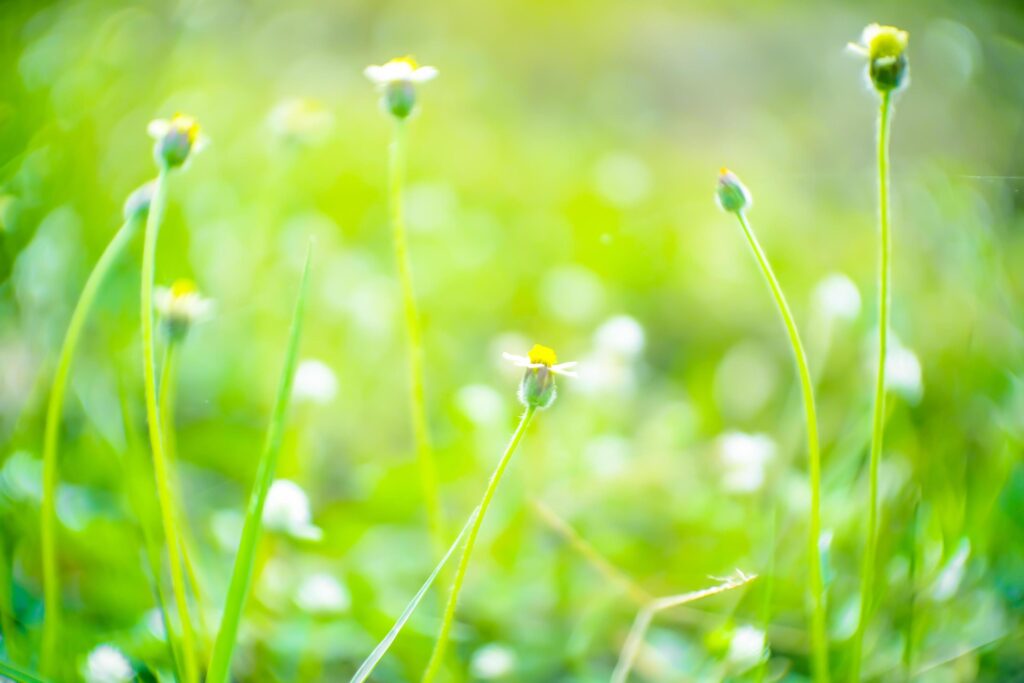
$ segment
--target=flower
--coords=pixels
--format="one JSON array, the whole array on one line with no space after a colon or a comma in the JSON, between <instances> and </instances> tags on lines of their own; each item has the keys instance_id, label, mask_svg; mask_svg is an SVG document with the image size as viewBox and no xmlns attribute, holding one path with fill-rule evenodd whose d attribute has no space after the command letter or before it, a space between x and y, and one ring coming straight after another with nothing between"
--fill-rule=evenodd
<instances>
[{"instance_id":1,"label":"flower","mask_svg":"<svg viewBox=\"0 0 1024 683\"><path fill-rule=\"evenodd\" d=\"M144 184L131 193L125 201L123 209L123 215L125 220L140 219L145 218L148 213L152 199L155 186L154 182L151 181Z\"/></svg>"},{"instance_id":2,"label":"flower","mask_svg":"<svg viewBox=\"0 0 1024 683\"><path fill-rule=\"evenodd\" d=\"M83 674L88 683L122 683L132 680L135 672L129 661L120 650L110 645L100 645L91 651L88 655Z\"/></svg>"},{"instance_id":3,"label":"flower","mask_svg":"<svg viewBox=\"0 0 1024 683\"><path fill-rule=\"evenodd\" d=\"M156 290L154 300L156 309L162 319L168 336L173 340L178 341L183 339L192 325L208 318L212 312L213 304L211 300L201 296L193 282L187 279L179 279L174 282L170 288L161 287Z\"/></svg>"},{"instance_id":4,"label":"flower","mask_svg":"<svg viewBox=\"0 0 1024 683\"><path fill-rule=\"evenodd\" d=\"M414 111L416 104L416 85L431 80L437 76L439 70L430 66L420 66L412 56L393 59L383 65L372 65L367 67L364 72L368 79L375 84L382 93L381 103L384 110L399 119L405 119Z\"/></svg>"},{"instance_id":5,"label":"flower","mask_svg":"<svg viewBox=\"0 0 1024 683\"><path fill-rule=\"evenodd\" d=\"M836 272L825 277L816 286L813 294L816 307L820 313L828 320L834 320L851 321L856 319L861 309L861 299L859 291L855 283L845 274Z\"/></svg>"},{"instance_id":6,"label":"flower","mask_svg":"<svg viewBox=\"0 0 1024 683\"><path fill-rule=\"evenodd\" d=\"M470 669L475 679L496 679L508 676L516 667L516 655L511 649L504 645L497 643L489 643L479 648L473 653L470 665Z\"/></svg>"},{"instance_id":7,"label":"flower","mask_svg":"<svg viewBox=\"0 0 1024 683\"><path fill-rule=\"evenodd\" d=\"M861 43L848 43L848 49L868 59L868 77L878 92L887 92L899 89L906 85L909 69L908 59L906 54L909 38L908 32L889 26L885 26L874 23L866 27L862 34Z\"/></svg>"},{"instance_id":8,"label":"flower","mask_svg":"<svg viewBox=\"0 0 1024 683\"><path fill-rule=\"evenodd\" d=\"M319 541L322 537L322 529L312 524L311 508L307 494L297 483L284 479L278 479L273 482L269 490L265 501L262 519L264 525L268 530L280 532L301 540Z\"/></svg>"},{"instance_id":9,"label":"flower","mask_svg":"<svg viewBox=\"0 0 1024 683\"><path fill-rule=\"evenodd\" d=\"M716 194L716 200L719 206L723 211L735 213L742 212L752 204L752 197L737 175L723 167L720 172Z\"/></svg>"},{"instance_id":10,"label":"flower","mask_svg":"<svg viewBox=\"0 0 1024 683\"><path fill-rule=\"evenodd\" d=\"M904 346L899 340L894 338L887 353L885 363L885 387L902 395L908 401L915 403L920 399L923 392L922 371L921 364L916 354L910 349Z\"/></svg>"},{"instance_id":11,"label":"flower","mask_svg":"<svg viewBox=\"0 0 1024 683\"><path fill-rule=\"evenodd\" d=\"M322 361L315 359L306 359L300 362L296 370L293 385L293 396L296 401L306 401L317 404L326 404L332 401L338 393L338 381L332 369Z\"/></svg>"},{"instance_id":12,"label":"flower","mask_svg":"<svg viewBox=\"0 0 1024 683\"><path fill-rule=\"evenodd\" d=\"M318 572L307 577L298 588L295 597L295 601L299 608L313 615L329 616L346 611L351 606L351 597L348 589L333 576L324 572Z\"/></svg>"},{"instance_id":13,"label":"flower","mask_svg":"<svg viewBox=\"0 0 1024 683\"><path fill-rule=\"evenodd\" d=\"M206 138L201 134L198 122L192 117L176 113L171 119L158 119L150 122L147 129L149 135L156 140L154 147L154 156L159 166L169 169L181 166L189 159L191 154L199 152L206 144Z\"/></svg>"},{"instance_id":14,"label":"flower","mask_svg":"<svg viewBox=\"0 0 1024 683\"><path fill-rule=\"evenodd\" d=\"M519 399L525 406L543 409L549 407L556 398L556 389L553 375L562 375L575 378L577 372L570 370L578 364L574 362L558 363L556 353L550 348L536 343L525 357L503 352L503 357L518 367L526 368L519 390Z\"/></svg>"},{"instance_id":15,"label":"flower","mask_svg":"<svg viewBox=\"0 0 1024 683\"><path fill-rule=\"evenodd\" d=\"M722 483L726 490L736 493L751 493L760 489L764 484L766 464L775 456L776 445L770 437L764 434L750 434L735 431L725 433L718 438L717 445L719 452L719 459L723 474Z\"/></svg>"},{"instance_id":16,"label":"flower","mask_svg":"<svg viewBox=\"0 0 1024 683\"><path fill-rule=\"evenodd\" d=\"M726 659L733 668L733 673L739 673L749 669L763 660L766 654L766 636L765 632L753 626L743 625L734 631L730 640Z\"/></svg>"}]
</instances>

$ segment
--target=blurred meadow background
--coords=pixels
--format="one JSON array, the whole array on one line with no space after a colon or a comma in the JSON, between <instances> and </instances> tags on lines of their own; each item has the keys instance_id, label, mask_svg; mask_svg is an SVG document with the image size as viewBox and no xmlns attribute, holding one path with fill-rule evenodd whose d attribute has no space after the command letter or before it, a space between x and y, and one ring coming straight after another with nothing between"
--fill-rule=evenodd
<instances>
[{"instance_id":1,"label":"blurred meadow background","mask_svg":"<svg viewBox=\"0 0 1024 683\"><path fill-rule=\"evenodd\" d=\"M841 681L854 631L865 530L876 297L875 97L846 45L871 21L890 23L910 31L911 84L896 100L892 148L894 281L888 425L881 475L880 596L864 641L867 680L1024 681L1024 275L1024 7L1018 2L672 2L668 0L451 3L229 0L156 2L5 0L0 18L0 658L35 669L42 621L39 515L44 412L60 344L85 278L118 226L124 197L155 174L147 122L180 111L196 116L212 143L171 180L156 283L191 277L216 308L181 347L176 407L177 471L203 595L204 653L219 616L281 366L307 241L314 238L312 286L301 353L300 371L277 476L301 486L311 510L295 522L266 532L232 670L237 681L345 681L385 633L434 566L410 428L402 310L387 214L387 148L392 127L362 69L408 53L439 69L408 126L407 212L412 266L424 331L427 409L450 539L470 515L521 411L515 394L521 371L500 358L539 342L580 363L578 379L559 379L559 400L531 426L485 521L456 617L446 681L607 681L639 606L636 594L667 595L703 588L738 569L760 577L743 588L657 616L640 651L632 681L809 680L805 542L809 501L802 406L784 329L736 222L713 204L717 169L726 164L742 176L756 198L750 216L795 311L816 377L823 455L823 550L833 671ZM131 498L153 499L152 479L130 475L132 460L149 463L142 397L138 237L101 291L73 365L60 450L59 543L66 669L87 677L89 652L106 643L123 651L142 680L173 680ZM380 682L418 681L435 640L447 587L435 586L373 676ZM634 583L627 589L587 553L594 552Z\"/></svg>"}]
</instances>

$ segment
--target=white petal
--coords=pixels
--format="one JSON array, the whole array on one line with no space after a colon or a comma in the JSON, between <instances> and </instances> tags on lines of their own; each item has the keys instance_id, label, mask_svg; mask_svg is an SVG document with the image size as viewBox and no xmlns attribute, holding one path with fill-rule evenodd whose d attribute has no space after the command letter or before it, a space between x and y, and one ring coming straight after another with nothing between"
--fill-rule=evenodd
<instances>
[{"instance_id":1,"label":"white petal","mask_svg":"<svg viewBox=\"0 0 1024 683\"><path fill-rule=\"evenodd\" d=\"M846 48L846 50L851 53L866 57L870 54L867 48L863 45L851 42L848 42Z\"/></svg>"},{"instance_id":2,"label":"white petal","mask_svg":"<svg viewBox=\"0 0 1024 683\"><path fill-rule=\"evenodd\" d=\"M369 80L375 84L380 85L385 83L385 68L381 66L372 65L365 68L364 73Z\"/></svg>"},{"instance_id":3,"label":"white petal","mask_svg":"<svg viewBox=\"0 0 1024 683\"><path fill-rule=\"evenodd\" d=\"M416 83L423 83L432 80L438 75L438 71L435 67L427 66L423 66L415 70L411 75L411 80Z\"/></svg>"},{"instance_id":4,"label":"white petal","mask_svg":"<svg viewBox=\"0 0 1024 683\"><path fill-rule=\"evenodd\" d=\"M512 362L519 366L525 367L530 363L529 358L505 352L501 354L503 358Z\"/></svg>"},{"instance_id":5,"label":"white petal","mask_svg":"<svg viewBox=\"0 0 1024 683\"><path fill-rule=\"evenodd\" d=\"M576 371L566 370L563 366L558 365L550 367L550 371L554 374L564 376L572 378L577 378L578 374Z\"/></svg>"},{"instance_id":6,"label":"white petal","mask_svg":"<svg viewBox=\"0 0 1024 683\"><path fill-rule=\"evenodd\" d=\"M157 119L150 122L147 127L147 131L150 136L154 138L161 138L170 130L170 121L165 119Z\"/></svg>"}]
</instances>

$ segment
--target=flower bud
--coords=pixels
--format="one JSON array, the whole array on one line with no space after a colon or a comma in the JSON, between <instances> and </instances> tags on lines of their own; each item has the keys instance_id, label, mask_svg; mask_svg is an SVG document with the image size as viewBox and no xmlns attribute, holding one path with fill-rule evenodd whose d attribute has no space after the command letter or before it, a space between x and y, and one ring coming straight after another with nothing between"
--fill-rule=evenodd
<instances>
[{"instance_id":1,"label":"flower bud","mask_svg":"<svg viewBox=\"0 0 1024 683\"><path fill-rule=\"evenodd\" d=\"M158 288L155 297L155 305L169 339L176 342L184 339L192 325L207 318L212 310L212 301L201 296L192 280L180 279L174 282L170 288Z\"/></svg>"},{"instance_id":2,"label":"flower bud","mask_svg":"<svg viewBox=\"0 0 1024 683\"><path fill-rule=\"evenodd\" d=\"M868 76L875 89L883 93L900 89L907 83L909 72L909 63L906 53L909 37L907 32L894 27L871 24L863 32L860 44L851 44L849 48L868 58Z\"/></svg>"},{"instance_id":3,"label":"flower bud","mask_svg":"<svg viewBox=\"0 0 1024 683\"><path fill-rule=\"evenodd\" d=\"M189 159L190 155L201 147L200 129L197 121L192 117L179 114L175 114L170 120L163 119L152 121L148 127L149 134L155 139L154 150L154 158L160 166L170 169L182 166Z\"/></svg>"},{"instance_id":4,"label":"flower bud","mask_svg":"<svg viewBox=\"0 0 1024 683\"><path fill-rule=\"evenodd\" d=\"M155 184L151 181L144 184L131 193L125 201L123 209L123 216L126 221L134 219L142 219L146 217L152 200Z\"/></svg>"},{"instance_id":5,"label":"flower bud","mask_svg":"<svg viewBox=\"0 0 1024 683\"><path fill-rule=\"evenodd\" d=\"M554 379L554 375L549 367L544 366L536 368L526 368L518 392L518 397L523 406L545 409L552 405L557 396L557 391Z\"/></svg>"},{"instance_id":6,"label":"flower bud","mask_svg":"<svg viewBox=\"0 0 1024 683\"><path fill-rule=\"evenodd\" d=\"M721 168L716 194L716 200L720 208L727 212L738 213L743 211L751 205L752 201L750 193L737 176L726 168Z\"/></svg>"},{"instance_id":7,"label":"flower bud","mask_svg":"<svg viewBox=\"0 0 1024 683\"><path fill-rule=\"evenodd\" d=\"M396 58L383 65L366 67L365 75L379 88L382 94L381 105L384 110L399 119L404 119L411 115L416 108L417 98L416 86L432 79L438 74L437 69L429 66L419 66L413 57Z\"/></svg>"}]
</instances>

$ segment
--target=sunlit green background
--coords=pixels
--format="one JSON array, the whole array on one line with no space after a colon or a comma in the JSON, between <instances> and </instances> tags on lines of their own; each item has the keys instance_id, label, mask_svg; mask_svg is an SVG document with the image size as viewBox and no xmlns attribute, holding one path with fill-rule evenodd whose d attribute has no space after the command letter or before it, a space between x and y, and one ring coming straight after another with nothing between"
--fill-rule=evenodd
<instances>
[{"instance_id":1,"label":"sunlit green background","mask_svg":"<svg viewBox=\"0 0 1024 683\"><path fill-rule=\"evenodd\" d=\"M762 576L747 588L657 618L638 661L635 681L755 680L749 635L766 628L771 654L765 680L806 681L806 482L802 411L785 334L737 225L711 199L719 166L742 175L756 198L750 216L790 298L817 376L824 458L825 553L833 663L839 679L848 665L866 520L866 465L876 312L875 97L865 85L863 63L842 49L872 20L909 29L912 83L898 99L893 131L894 331L899 340L882 476L881 596L866 638L866 674L879 681L902 680L908 648L914 681L1024 681L1024 345L1021 299L1024 283L1024 8L1018 2L672 2L668 0L537 2L120 1L46 2L7 0L0 11L0 657L35 667L42 615L38 529L43 415L57 350L84 279L117 227L126 194L155 174L146 123L181 110L197 116L212 144L174 179L158 259L157 283L190 276L216 303L216 315L189 335L181 360L178 406L179 471L211 630L223 601L239 522L262 444L307 241L313 237L314 285L301 356L323 360L338 378L333 400L294 403L280 474L308 491L320 543L267 535L234 669L239 681L344 681L381 638L433 566L410 431L400 302L386 213L388 122L362 69L406 53L440 69L409 129L408 207L415 283L425 328L428 407L452 537L473 508L516 420L518 371L500 358L541 341L582 367L529 432L487 518L460 604L449 677L454 680L606 681L638 607L535 513L541 501L644 589L658 596L701 588L738 569ZM119 646L139 670L172 680L128 487L127 459L149 460L122 426L122 395L136 432L144 433L138 310L139 242L102 292L74 367L61 454L59 555L66 615L63 648L74 672L101 642ZM417 681L432 647L442 606L436 591L421 607L375 675L378 681ZM328 610L310 576L332 575L349 597ZM819 288L835 272L855 282L861 305L846 287Z\"/></svg>"}]
</instances>

